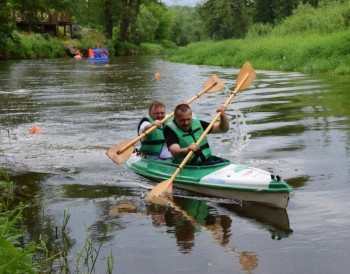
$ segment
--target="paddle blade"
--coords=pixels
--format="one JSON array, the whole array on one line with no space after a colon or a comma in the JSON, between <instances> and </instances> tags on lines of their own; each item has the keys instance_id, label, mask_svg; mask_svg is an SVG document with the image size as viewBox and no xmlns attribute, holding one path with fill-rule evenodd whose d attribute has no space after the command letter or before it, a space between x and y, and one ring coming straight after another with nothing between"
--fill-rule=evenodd
<instances>
[{"instance_id":1,"label":"paddle blade","mask_svg":"<svg viewBox=\"0 0 350 274\"><path fill-rule=\"evenodd\" d=\"M208 78L206 82L203 84L203 88L206 88L210 86L210 85L214 85L208 90L206 91L209 93L213 93L218 91L224 88L225 86L225 85L220 78L216 75L212 75L212 76ZM216 83L215 84L215 85L212 84Z\"/></svg>"},{"instance_id":2,"label":"paddle blade","mask_svg":"<svg viewBox=\"0 0 350 274\"><path fill-rule=\"evenodd\" d=\"M154 187L148 194L145 199L152 202L158 197L162 195L170 195L172 191L172 182L168 181L170 180L166 180L164 181L163 181Z\"/></svg>"},{"instance_id":3,"label":"paddle blade","mask_svg":"<svg viewBox=\"0 0 350 274\"><path fill-rule=\"evenodd\" d=\"M256 77L256 73L254 69L250 63L248 62L246 62L243 66L237 78L236 85L236 86L240 86L238 85L243 81L245 82L243 82L239 89L240 90L242 90L249 86L255 78ZM247 79L244 81L245 75L249 75Z\"/></svg>"},{"instance_id":4,"label":"paddle blade","mask_svg":"<svg viewBox=\"0 0 350 274\"><path fill-rule=\"evenodd\" d=\"M133 145L128 148L123 152L119 154L118 153L120 150L130 143L129 141L125 141L115 145L109 149L108 149L106 153L110 159L111 158L115 163L120 164L121 164L124 162L130 157L134 150L135 146Z\"/></svg>"}]
</instances>

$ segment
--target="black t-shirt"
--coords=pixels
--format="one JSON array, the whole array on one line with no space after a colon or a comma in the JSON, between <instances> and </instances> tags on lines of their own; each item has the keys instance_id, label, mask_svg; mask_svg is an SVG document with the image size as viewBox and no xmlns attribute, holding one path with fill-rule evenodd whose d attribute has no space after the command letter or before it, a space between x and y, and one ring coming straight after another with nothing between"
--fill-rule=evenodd
<instances>
[{"instance_id":1,"label":"black t-shirt","mask_svg":"<svg viewBox=\"0 0 350 274\"><path fill-rule=\"evenodd\" d=\"M164 132L164 134L167 145L169 147L174 144L176 143L179 144L179 140L177 136L170 128L166 127L165 126L163 134ZM206 130L210 123L209 123L205 121L200 120L201 126L202 126L204 131Z\"/></svg>"}]
</instances>

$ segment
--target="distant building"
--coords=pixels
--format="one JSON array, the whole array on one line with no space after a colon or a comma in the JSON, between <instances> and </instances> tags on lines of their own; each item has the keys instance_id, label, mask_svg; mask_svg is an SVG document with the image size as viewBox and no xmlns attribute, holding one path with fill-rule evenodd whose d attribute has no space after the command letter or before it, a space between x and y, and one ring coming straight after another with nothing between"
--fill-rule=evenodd
<instances>
[{"instance_id":1,"label":"distant building","mask_svg":"<svg viewBox=\"0 0 350 274\"><path fill-rule=\"evenodd\" d=\"M13 11L13 19L15 22L17 27L23 30L30 31L36 31L38 30L42 32L52 32L54 36L58 36L58 30L61 25L64 29L64 36L66 36L67 30L67 26L72 38L73 34L73 26L74 24L76 29L80 29L78 25L73 23L71 14L67 12L59 12L54 10L49 12L38 12L33 15L27 12Z\"/></svg>"}]
</instances>

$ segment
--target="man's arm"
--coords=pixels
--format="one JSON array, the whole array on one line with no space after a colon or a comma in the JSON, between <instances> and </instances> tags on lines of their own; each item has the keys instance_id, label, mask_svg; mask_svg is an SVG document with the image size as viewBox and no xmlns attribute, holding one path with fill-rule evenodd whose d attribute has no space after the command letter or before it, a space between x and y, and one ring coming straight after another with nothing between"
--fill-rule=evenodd
<instances>
[{"instance_id":1,"label":"man's arm","mask_svg":"<svg viewBox=\"0 0 350 274\"><path fill-rule=\"evenodd\" d=\"M159 129L162 125L161 121L157 120L155 120L154 123L151 123L147 121L144 121L141 125L139 129L139 135L141 135L142 134L155 125L156 125Z\"/></svg>"},{"instance_id":2,"label":"man's arm","mask_svg":"<svg viewBox=\"0 0 350 274\"><path fill-rule=\"evenodd\" d=\"M190 146L186 148L179 148L181 147L177 144L173 144L173 145L169 147L169 150L173 156L180 156L187 155L190 150Z\"/></svg>"},{"instance_id":3,"label":"man's arm","mask_svg":"<svg viewBox=\"0 0 350 274\"><path fill-rule=\"evenodd\" d=\"M139 135L141 135L151 127L152 125L150 122L146 121L144 121L140 126L138 132Z\"/></svg>"},{"instance_id":4,"label":"man's arm","mask_svg":"<svg viewBox=\"0 0 350 274\"><path fill-rule=\"evenodd\" d=\"M227 116L225 112L225 107L223 106L219 106L217 110L217 112L219 112L221 111L220 121L214 124L213 129L212 127L211 133L220 133L227 132L229 129L229 121Z\"/></svg>"}]
</instances>

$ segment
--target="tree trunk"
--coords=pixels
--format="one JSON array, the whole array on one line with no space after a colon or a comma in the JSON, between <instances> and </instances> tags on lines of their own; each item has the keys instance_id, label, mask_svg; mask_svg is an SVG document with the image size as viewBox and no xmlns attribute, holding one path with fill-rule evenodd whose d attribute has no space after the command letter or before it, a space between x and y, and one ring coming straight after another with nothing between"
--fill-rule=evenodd
<instances>
[{"instance_id":1,"label":"tree trunk","mask_svg":"<svg viewBox=\"0 0 350 274\"><path fill-rule=\"evenodd\" d=\"M112 9L112 0L105 0L105 8L104 12L105 16L105 25L107 37L108 39L112 39L113 37L113 26Z\"/></svg>"},{"instance_id":2,"label":"tree trunk","mask_svg":"<svg viewBox=\"0 0 350 274\"><path fill-rule=\"evenodd\" d=\"M129 26L130 22L128 19L125 18L121 20L120 27L120 39L123 43L126 39L126 36L127 30Z\"/></svg>"}]
</instances>

